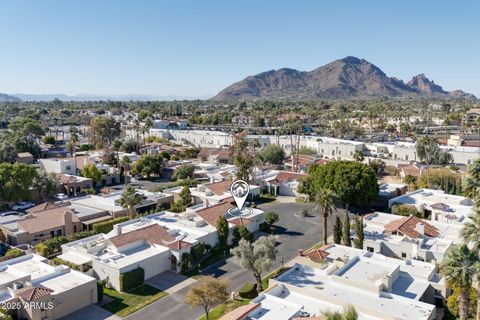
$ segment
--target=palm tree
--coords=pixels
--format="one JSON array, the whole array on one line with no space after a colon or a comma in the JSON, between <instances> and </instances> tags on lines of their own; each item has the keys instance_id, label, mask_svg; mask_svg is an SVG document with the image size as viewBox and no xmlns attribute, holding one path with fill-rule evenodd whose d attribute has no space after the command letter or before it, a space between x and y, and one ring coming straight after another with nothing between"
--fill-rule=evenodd
<instances>
[{"instance_id":1,"label":"palm tree","mask_svg":"<svg viewBox=\"0 0 480 320\"><path fill-rule=\"evenodd\" d=\"M322 319L327 320L357 320L358 318L358 314L354 307L351 305L349 305L344 308L342 312L338 311L332 311L328 310L322 312Z\"/></svg>"},{"instance_id":2,"label":"palm tree","mask_svg":"<svg viewBox=\"0 0 480 320\"><path fill-rule=\"evenodd\" d=\"M127 186L124 191L120 200L120 204L123 208L128 210L130 218L131 219L135 218L136 212L135 206L141 203L142 199L142 196L138 193L136 192L135 188L131 186Z\"/></svg>"},{"instance_id":3,"label":"palm tree","mask_svg":"<svg viewBox=\"0 0 480 320\"><path fill-rule=\"evenodd\" d=\"M322 211L323 219L323 241L326 245L328 241L327 229L328 217L329 214L332 214L334 208L336 208L337 201L337 197L334 192L330 189L326 188L322 188L317 191L315 198L315 209Z\"/></svg>"},{"instance_id":4,"label":"palm tree","mask_svg":"<svg viewBox=\"0 0 480 320\"><path fill-rule=\"evenodd\" d=\"M471 198L476 202L480 201L480 159L476 159L470 166L467 174L465 179L463 188L465 195Z\"/></svg>"},{"instance_id":5,"label":"palm tree","mask_svg":"<svg viewBox=\"0 0 480 320\"><path fill-rule=\"evenodd\" d=\"M465 244L472 244L472 250L478 257L480 253L480 211L477 210L471 217L470 221L465 223L462 229L460 234ZM476 319L480 320L480 294L477 294L477 304ZM477 282L477 289L476 287L477 292L480 292L480 278L477 273L476 284Z\"/></svg>"},{"instance_id":6,"label":"palm tree","mask_svg":"<svg viewBox=\"0 0 480 320\"><path fill-rule=\"evenodd\" d=\"M460 320L464 320L468 318L468 312L470 296L470 291L474 279L479 269L477 260L478 262L477 254L469 249L465 243L454 247L450 250L448 252L441 266L441 269L449 286L460 289L459 302L459 308L458 312Z\"/></svg>"}]
</instances>

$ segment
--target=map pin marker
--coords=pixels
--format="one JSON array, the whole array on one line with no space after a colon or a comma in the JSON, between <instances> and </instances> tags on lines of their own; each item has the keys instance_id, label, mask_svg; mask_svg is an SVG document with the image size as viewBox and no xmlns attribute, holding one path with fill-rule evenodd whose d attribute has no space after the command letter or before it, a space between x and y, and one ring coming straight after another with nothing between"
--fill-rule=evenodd
<instances>
[{"instance_id":1,"label":"map pin marker","mask_svg":"<svg viewBox=\"0 0 480 320\"><path fill-rule=\"evenodd\" d=\"M234 199L236 204L239 211L241 211L248 196L250 189L250 188L249 184L242 180L237 180L232 183L232 184L230 188L230 191Z\"/></svg>"}]
</instances>

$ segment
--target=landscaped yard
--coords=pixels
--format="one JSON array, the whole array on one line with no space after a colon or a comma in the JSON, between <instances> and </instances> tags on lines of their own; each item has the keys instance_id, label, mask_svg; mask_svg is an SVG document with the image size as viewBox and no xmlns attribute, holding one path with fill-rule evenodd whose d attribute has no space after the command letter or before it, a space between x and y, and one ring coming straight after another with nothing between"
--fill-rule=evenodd
<instances>
[{"instance_id":1,"label":"landscaped yard","mask_svg":"<svg viewBox=\"0 0 480 320\"><path fill-rule=\"evenodd\" d=\"M218 306L209 312L209 320L216 320L220 318L227 313L243 305L249 304L250 300L251 299L236 298L238 299L230 300ZM203 316L198 319L200 320L206 320L206 318L204 314Z\"/></svg>"},{"instance_id":2,"label":"landscaped yard","mask_svg":"<svg viewBox=\"0 0 480 320\"><path fill-rule=\"evenodd\" d=\"M124 317L148 305L161 298L162 298L169 294L165 292L145 284L127 292L119 292L115 290L104 288L104 294L106 299L110 298L112 301L101 306L108 311L121 317Z\"/></svg>"}]
</instances>

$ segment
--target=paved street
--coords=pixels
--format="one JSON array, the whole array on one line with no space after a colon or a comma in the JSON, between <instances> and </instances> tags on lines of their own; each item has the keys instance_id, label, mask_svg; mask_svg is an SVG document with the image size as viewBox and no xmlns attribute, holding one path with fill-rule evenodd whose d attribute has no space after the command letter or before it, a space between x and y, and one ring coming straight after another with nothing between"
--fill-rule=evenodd
<instances>
[{"instance_id":1,"label":"paved street","mask_svg":"<svg viewBox=\"0 0 480 320\"><path fill-rule=\"evenodd\" d=\"M296 203L287 199L282 199L280 201L264 204L258 207L266 212L273 211L279 214L280 220L278 224L278 233L277 260L272 269L273 270L281 266L282 262L286 262L294 258L298 253L298 249L306 249L321 241L322 237L322 220L320 216L312 216L312 204L306 204ZM188 291L189 285L176 292L150 305L127 317L129 319L149 320L156 319L185 320L194 320L203 314L202 308L191 308L183 303L184 297ZM204 270L202 274L212 274L230 280L230 291L237 291L247 282L253 282L253 277L250 272L240 267L235 259L231 258L220 262ZM307 209L310 214L308 217L295 216L295 213L299 213L303 209ZM329 218L329 235L331 234L332 224L334 220L334 215Z\"/></svg>"}]
</instances>

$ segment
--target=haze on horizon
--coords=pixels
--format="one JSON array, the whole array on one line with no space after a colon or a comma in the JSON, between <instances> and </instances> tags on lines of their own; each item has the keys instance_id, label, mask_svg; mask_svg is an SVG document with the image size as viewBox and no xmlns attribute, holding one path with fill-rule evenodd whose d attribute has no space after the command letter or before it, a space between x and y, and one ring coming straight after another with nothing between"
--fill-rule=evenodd
<instances>
[{"instance_id":1,"label":"haze on horizon","mask_svg":"<svg viewBox=\"0 0 480 320\"><path fill-rule=\"evenodd\" d=\"M477 19L480 3L476 1L448 2L404 1L396 3L381 1L332 1L328 2L308 1L299 2L257 1L163 1L87 0L79 2L37 1L0 1L0 34L2 45L0 52L0 93L50 94L135 95L202 97L216 94L225 87L250 75L269 70L287 67L308 71L345 56L354 56L368 60L379 67L389 76L394 76L406 81L418 73L423 73L447 90L463 89L480 97L480 65L478 61L480 24Z\"/></svg>"}]
</instances>

